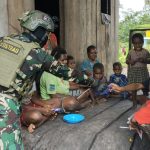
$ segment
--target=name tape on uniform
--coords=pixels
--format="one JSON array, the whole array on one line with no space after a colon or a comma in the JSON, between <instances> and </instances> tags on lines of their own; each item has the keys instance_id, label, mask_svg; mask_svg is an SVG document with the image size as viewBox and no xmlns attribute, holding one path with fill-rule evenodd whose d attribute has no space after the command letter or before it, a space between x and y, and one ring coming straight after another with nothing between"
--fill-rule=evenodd
<instances>
[{"instance_id":1,"label":"name tape on uniform","mask_svg":"<svg viewBox=\"0 0 150 150\"><path fill-rule=\"evenodd\" d=\"M5 42L1 40L0 43L0 48L3 49L4 49L15 54L18 54L20 50L20 48Z\"/></svg>"}]
</instances>

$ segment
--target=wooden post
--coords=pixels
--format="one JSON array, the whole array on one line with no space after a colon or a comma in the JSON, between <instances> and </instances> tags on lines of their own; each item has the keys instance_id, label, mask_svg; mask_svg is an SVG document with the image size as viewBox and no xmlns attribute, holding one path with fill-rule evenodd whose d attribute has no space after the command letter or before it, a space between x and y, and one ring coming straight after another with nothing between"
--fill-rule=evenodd
<instances>
[{"instance_id":1,"label":"wooden post","mask_svg":"<svg viewBox=\"0 0 150 150\"><path fill-rule=\"evenodd\" d=\"M62 34L61 38L63 37L62 41L65 41L64 45L67 50L69 54L73 55L76 59L77 62L79 63L84 60L87 56L86 52L86 48L91 44L96 45L98 52L98 59L103 63L105 67L105 71L108 77L112 72L112 63L117 60L117 47L118 49L117 42L117 31L118 29L116 28L118 23L116 16L118 12L118 7L115 5L118 5L118 0L114 1L111 1L111 23L108 25L103 25L101 21L101 1L99 0L76 0L72 1L68 0L61 0L61 4L60 14L62 13L61 18L59 18L65 22L60 25L64 28L62 29L61 27Z\"/></svg>"},{"instance_id":2,"label":"wooden post","mask_svg":"<svg viewBox=\"0 0 150 150\"><path fill-rule=\"evenodd\" d=\"M5 0L1 0L0 3L0 15L1 13L0 18L0 37L1 37L8 34L8 14L7 10L8 8L7 1Z\"/></svg>"},{"instance_id":3,"label":"wooden post","mask_svg":"<svg viewBox=\"0 0 150 150\"><path fill-rule=\"evenodd\" d=\"M8 0L8 21L9 29L9 33L19 33L21 30L21 28L18 20L16 19L22 16L23 12L24 12L28 10L34 9L34 1L32 0L33 1L29 0Z\"/></svg>"}]
</instances>

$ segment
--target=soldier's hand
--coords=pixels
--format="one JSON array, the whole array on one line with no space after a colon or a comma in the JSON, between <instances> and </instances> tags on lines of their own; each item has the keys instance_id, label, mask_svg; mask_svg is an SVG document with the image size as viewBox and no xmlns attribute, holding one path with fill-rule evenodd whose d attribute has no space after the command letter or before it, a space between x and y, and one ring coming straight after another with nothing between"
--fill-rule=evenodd
<instances>
[{"instance_id":1,"label":"soldier's hand","mask_svg":"<svg viewBox=\"0 0 150 150\"><path fill-rule=\"evenodd\" d=\"M69 81L70 89L79 89L80 85L71 81Z\"/></svg>"}]
</instances>

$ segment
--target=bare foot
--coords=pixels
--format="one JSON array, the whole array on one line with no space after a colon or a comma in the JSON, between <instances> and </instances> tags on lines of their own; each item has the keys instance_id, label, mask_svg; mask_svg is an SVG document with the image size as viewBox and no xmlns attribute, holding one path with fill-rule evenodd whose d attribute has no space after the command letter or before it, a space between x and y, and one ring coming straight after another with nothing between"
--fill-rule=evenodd
<instances>
[{"instance_id":1,"label":"bare foot","mask_svg":"<svg viewBox=\"0 0 150 150\"><path fill-rule=\"evenodd\" d=\"M90 100L88 100L82 103L81 104L81 108L85 108L91 106L91 102L93 101Z\"/></svg>"},{"instance_id":2,"label":"bare foot","mask_svg":"<svg viewBox=\"0 0 150 150\"><path fill-rule=\"evenodd\" d=\"M33 133L35 130L35 125L34 124L30 124L28 128L29 133Z\"/></svg>"},{"instance_id":3,"label":"bare foot","mask_svg":"<svg viewBox=\"0 0 150 150\"><path fill-rule=\"evenodd\" d=\"M98 104L105 102L109 101L108 100L107 98L100 98L97 100Z\"/></svg>"},{"instance_id":4,"label":"bare foot","mask_svg":"<svg viewBox=\"0 0 150 150\"><path fill-rule=\"evenodd\" d=\"M109 100L107 98L103 98L101 99L103 102L107 102Z\"/></svg>"},{"instance_id":5,"label":"bare foot","mask_svg":"<svg viewBox=\"0 0 150 150\"><path fill-rule=\"evenodd\" d=\"M58 115L59 114L54 112L51 116L50 119L50 120L54 120Z\"/></svg>"}]
</instances>

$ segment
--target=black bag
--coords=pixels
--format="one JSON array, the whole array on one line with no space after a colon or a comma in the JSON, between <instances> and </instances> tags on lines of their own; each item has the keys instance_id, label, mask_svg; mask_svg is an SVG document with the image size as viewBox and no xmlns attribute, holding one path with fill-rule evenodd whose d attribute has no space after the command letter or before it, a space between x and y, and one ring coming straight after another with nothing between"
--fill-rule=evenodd
<instances>
[{"instance_id":1,"label":"black bag","mask_svg":"<svg viewBox=\"0 0 150 150\"><path fill-rule=\"evenodd\" d=\"M144 132L143 131L142 140L140 137L138 133L135 133L133 137L133 141L131 145L130 150L150 150L150 141L147 134Z\"/></svg>"}]
</instances>

